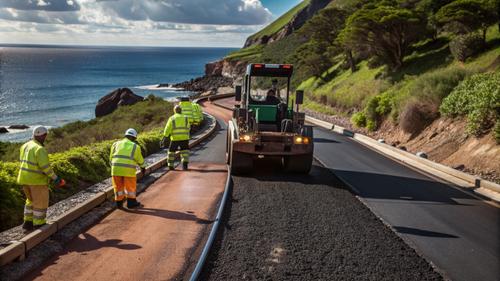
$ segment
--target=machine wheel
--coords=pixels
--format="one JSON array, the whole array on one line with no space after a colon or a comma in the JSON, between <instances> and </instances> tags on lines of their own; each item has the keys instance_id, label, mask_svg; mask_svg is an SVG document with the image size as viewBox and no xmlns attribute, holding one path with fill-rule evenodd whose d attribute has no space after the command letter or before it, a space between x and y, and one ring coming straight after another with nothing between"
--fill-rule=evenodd
<instances>
[{"instance_id":1,"label":"machine wheel","mask_svg":"<svg viewBox=\"0 0 500 281\"><path fill-rule=\"evenodd\" d=\"M304 174L308 174L310 172L312 165L313 159L313 155L312 153L310 154L291 156L284 156L283 159L283 163L284 167L287 172L291 172Z\"/></svg>"},{"instance_id":2,"label":"machine wheel","mask_svg":"<svg viewBox=\"0 0 500 281\"><path fill-rule=\"evenodd\" d=\"M230 164L231 173L234 175L239 175L247 173L251 171L253 167L253 161L252 156L244 153L239 152L235 152L232 148L230 154L230 161L229 166Z\"/></svg>"}]
</instances>

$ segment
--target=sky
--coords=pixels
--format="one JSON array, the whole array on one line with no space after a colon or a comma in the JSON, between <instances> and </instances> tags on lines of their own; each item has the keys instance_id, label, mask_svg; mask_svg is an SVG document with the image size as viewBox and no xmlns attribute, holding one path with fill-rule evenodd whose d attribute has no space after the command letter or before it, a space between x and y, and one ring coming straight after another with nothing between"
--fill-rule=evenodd
<instances>
[{"instance_id":1,"label":"sky","mask_svg":"<svg viewBox=\"0 0 500 281\"><path fill-rule=\"evenodd\" d=\"M203 47L241 47L248 36L256 32L300 2L299 0L106 0L0 0L0 44L45 44L90 45L139 46L180 46Z\"/></svg>"}]
</instances>

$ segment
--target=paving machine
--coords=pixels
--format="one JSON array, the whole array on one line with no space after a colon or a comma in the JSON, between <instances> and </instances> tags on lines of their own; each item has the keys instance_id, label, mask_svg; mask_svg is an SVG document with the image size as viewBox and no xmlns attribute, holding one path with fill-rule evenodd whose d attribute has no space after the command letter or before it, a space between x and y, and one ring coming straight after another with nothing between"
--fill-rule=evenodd
<instances>
[{"instance_id":1,"label":"paving machine","mask_svg":"<svg viewBox=\"0 0 500 281\"><path fill-rule=\"evenodd\" d=\"M307 174L311 169L313 158L313 127L305 125L305 113L299 111L299 107L303 102L303 91L296 91L295 95L290 95L290 81L293 71L293 64L263 64L253 63L248 65L241 86L235 86L235 100L238 102L233 109L232 119L228 123L226 150L226 159L231 168L231 173L240 174L252 171L254 160L258 158L280 158L284 169L291 172Z\"/></svg>"}]
</instances>

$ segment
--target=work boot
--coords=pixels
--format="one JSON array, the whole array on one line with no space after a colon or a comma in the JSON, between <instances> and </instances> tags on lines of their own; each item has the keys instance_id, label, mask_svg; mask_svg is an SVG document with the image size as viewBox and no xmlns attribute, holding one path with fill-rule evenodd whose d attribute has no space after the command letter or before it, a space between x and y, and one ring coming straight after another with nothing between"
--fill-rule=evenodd
<instances>
[{"instance_id":1,"label":"work boot","mask_svg":"<svg viewBox=\"0 0 500 281\"><path fill-rule=\"evenodd\" d=\"M115 201L115 205L118 209L122 209L123 207L123 200L119 201Z\"/></svg>"},{"instance_id":2,"label":"work boot","mask_svg":"<svg viewBox=\"0 0 500 281\"><path fill-rule=\"evenodd\" d=\"M142 207L143 205L135 199L127 199L127 208L132 209Z\"/></svg>"},{"instance_id":3,"label":"work boot","mask_svg":"<svg viewBox=\"0 0 500 281\"><path fill-rule=\"evenodd\" d=\"M182 163L183 167L183 170L188 170L188 163Z\"/></svg>"},{"instance_id":4,"label":"work boot","mask_svg":"<svg viewBox=\"0 0 500 281\"><path fill-rule=\"evenodd\" d=\"M22 226L22 230L23 228L24 232L28 232L33 230L33 222L31 221L24 221L23 225Z\"/></svg>"},{"instance_id":5,"label":"work boot","mask_svg":"<svg viewBox=\"0 0 500 281\"><path fill-rule=\"evenodd\" d=\"M42 223L44 224L39 224L32 226L35 228L33 229L38 229L46 225L46 223Z\"/></svg>"}]
</instances>

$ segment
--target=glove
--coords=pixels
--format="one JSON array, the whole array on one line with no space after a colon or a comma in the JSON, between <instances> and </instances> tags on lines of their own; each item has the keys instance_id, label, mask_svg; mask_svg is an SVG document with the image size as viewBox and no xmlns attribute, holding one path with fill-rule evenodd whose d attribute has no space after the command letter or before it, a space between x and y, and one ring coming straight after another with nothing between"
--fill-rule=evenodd
<instances>
[{"instance_id":1,"label":"glove","mask_svg":"<svg viewBox=\"0 0 500 281\"><path fill-rule=\"evenodd\" d=\"M167 137L163 137L160 143L160 148L162 148L166 147L166 146L168 139Z\"/></svg>"},{"instance_id":2,"label":"glove","mask_svg":"<svg viewBox=\"0 0 500 281\"><path fill-rule=\"evenodd\" d=\"M141 172L143 175L143 177L146 173L146 168L141 167Z\"/></svg>"},{"instance_id":3,"label":"glove","mask_svg":"<svg viewBox=\"0 0 500 281\"><path fill-rule=\"evenodd\" d=\"M53 182L53 184L57 187L62 187L66 184L65 180L61 178L58 176L56 176L56 178Z\"/></svg>"}]
</instances>

